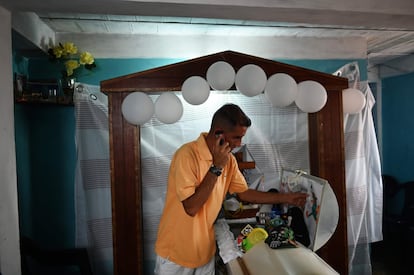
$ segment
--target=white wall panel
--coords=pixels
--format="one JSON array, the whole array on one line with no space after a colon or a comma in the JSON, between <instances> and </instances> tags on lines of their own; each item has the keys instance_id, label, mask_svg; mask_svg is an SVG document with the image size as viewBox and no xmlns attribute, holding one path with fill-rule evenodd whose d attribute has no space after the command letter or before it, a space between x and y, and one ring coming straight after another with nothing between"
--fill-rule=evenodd
<instances>
[{"instance_id":1,"label":"white wall panel","mask_svg":"<svg viewBox=\"0 0 414 275\"><path fill-rule=\"evenodd\" d=\"M13 86L12 63L11 30L11 13L0 6L0 59L3 63L0 67L0 166L0 264L0 272L5 275L12 274L21 274L20 261L19 236L17 190L16 162L15 153L14 122L14 107Z\"/></svg>"}]
</instances>

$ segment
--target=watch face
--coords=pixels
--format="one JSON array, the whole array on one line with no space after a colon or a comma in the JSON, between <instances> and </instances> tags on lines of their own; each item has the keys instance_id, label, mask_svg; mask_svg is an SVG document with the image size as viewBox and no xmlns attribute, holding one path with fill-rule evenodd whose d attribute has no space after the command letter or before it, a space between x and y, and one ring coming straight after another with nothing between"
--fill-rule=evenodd
<instances>
[{"instance_id":1,"label":"watch face","mask_svg":"<svg viewBox=\"0 0 414 275\"><path fill-rule=\"evenodd\" d=\"M221 169L218 168L213 165L213 166L210 167L209 171L218 176L220 176L222 172Z\"/></svg>"}]
</instances>

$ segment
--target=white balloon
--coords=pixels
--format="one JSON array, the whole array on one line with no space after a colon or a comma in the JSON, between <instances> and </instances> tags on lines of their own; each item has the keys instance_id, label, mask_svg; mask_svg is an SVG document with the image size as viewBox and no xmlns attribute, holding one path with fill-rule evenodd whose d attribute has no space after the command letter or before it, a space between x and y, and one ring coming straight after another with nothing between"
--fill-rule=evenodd
<instances>
[{"instance_id":1,"label":"white balloon","mask_svg":"<svg viewBox=\"0 0 414 275\"><path fill-rule=\"evenodd\" d=\"M312 113L316 112L322 109L326 103L327 99L327 93L325 88L319 83L311 80L307 80L299 83L298 86L298 93L295 102L296 104L303 112Z\"/></svg>"},{"instance_id":2,"label":"white balloon","mask_svg":"<svg viewBox=\"0 0 414 275\"><path fill-rule=\"evenodd\" d=\"M343 103L343 112L349 114L355 114L361 112L361 111L364 107L366 103L366 99L364 95L360 90L352 88L348 88L342 91Z\"/></svg>"},{"instance_id":3,"label":"white balloon","mask_svg":"<svg viewBox=\"0 0 414 275\"><path fill-rule=\"evenodd\" d=\"M210 92L210 87L206 80L203 78L199 76L191 76L185 80L182 86L182 94L184 99L189 103L193 105L199 105L203 103L208 99Z\"/></svg>"},{"instance_id":4,"label":"white balloon","mask_svg":"<svg viewBox=\"0 0 414 275\"><path fill-rule=\"evenodd\" d=\"M298 89L296 81L289 75L284 73L276 73L270 77L267 81L264 92L265 96L269 100L273 107L284 107L288 106L294 102L297 94Z\"/></svg>"},{"instance_id":5,"label":"white balloon","mask_svg":"<svg viewBox=\"0 0 414 275\"><path fill-rule=\"evenodd\" d=\"M162 122L167 124L171 124L176 122L182 117L183 111L183 107L182 103L178 97L173 93L165 92L156 99L155 104L155 116Z\"/></svg>"},{"instance_id":6,"label":"white balloon","mask_svg":"<svg viewBox=\"0 0 414 275\"><path fill-rule=\"evenodd\" d=\"M241 93L245 95L250 97L255 96L261 93L264 89L266 84L267 78L266 74L262 68L256 65L252 64L248 64L240 68L236 74L235 83L237 90Z\"/></svg>"},{"instance_id":7,"label":"white balloon","mask_svg":"<svg viewBox=\"0 0 414 275\"><path fill-rule=\"evenodd\" d=\"M228 90L233 86L235 79L235 71L233 67L228 63L223 61L219 61L214 63L208 68L206 76L207 80L207 81L212 88L219 91L223 91Z\"/></svg>"},{"instance_id":8,"label":"white balloon","mask_svg":"<svg viewBox=\"0 0 414 275\"><path fill-rule=\"evenodd\" d=\"M124 117L129 123L136 125L142 125L151 119L154 113L154 105L150 97L146 94L142 92L133 92L126 96L123 101L121 106L121 110Z\"/></svg>"}]
</instances>

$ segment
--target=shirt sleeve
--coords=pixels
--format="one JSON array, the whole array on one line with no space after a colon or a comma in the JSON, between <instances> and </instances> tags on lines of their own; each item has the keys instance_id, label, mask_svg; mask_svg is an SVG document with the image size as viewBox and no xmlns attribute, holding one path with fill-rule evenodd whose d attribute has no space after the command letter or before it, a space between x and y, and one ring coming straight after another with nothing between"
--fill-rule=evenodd
<instances>
[{"instance_id":1,"label":"shirt sleeve","mask_svg":"<svg viewBox=\"0 0 414 275\"><path fill-rule=\"evenodd\" d=\"M183 148L177 152L172 161L170 169L170 176L169 181L176 183L170 186L175 186L177 196L180 201L182 201L186 199L195 193L196 186L198 186L200 182L197 176L197 169L195 165L196 161L190 152L187 148Z\"/></svg>"}]
</instances>

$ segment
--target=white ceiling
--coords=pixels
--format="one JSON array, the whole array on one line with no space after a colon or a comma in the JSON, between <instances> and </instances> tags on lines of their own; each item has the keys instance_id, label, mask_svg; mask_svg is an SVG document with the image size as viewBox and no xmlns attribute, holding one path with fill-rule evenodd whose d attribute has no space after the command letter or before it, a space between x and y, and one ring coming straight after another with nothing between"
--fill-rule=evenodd
<instances>
[{"instance_id":1,"label":"white ceiling","mask_svg":"<svg viewBox=\"0 0 414 275\"><path fill-rule=\"evenodd\" d=\"M404 63L404 68L396 68L402 72L412 70L406 66L414 62L395 62L412 58L414 54L414 0L349 0L345 1L329 0L254 0L225 0L211 1L189 0L160 0L156 1L134 0L44 0L40 1L26 0L0 0L0 5L12 11L33 11L57 33L77 33L128 34L133 35L152 34L167 35L180 34L241 36L258 35L275 37L279 36L308 37L364 37L367 42L367 51L369 67L380 66L397 66Z\"/></svg>"}]
</instances>

